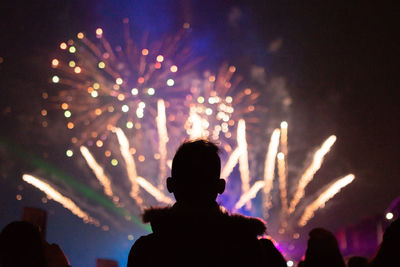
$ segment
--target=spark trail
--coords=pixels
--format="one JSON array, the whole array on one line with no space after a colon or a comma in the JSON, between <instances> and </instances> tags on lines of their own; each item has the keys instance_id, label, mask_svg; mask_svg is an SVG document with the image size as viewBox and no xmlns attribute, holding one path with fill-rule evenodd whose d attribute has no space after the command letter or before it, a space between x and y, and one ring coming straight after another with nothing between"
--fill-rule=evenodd
<instances>
[{"instance_id":1,"label":"spark trail","mask_svg":"<svg viewBox=\"0 0 400 267\"><path fill-rule=\"evenodd\" d=\"M306 225L309 220L314 216L315 211L325 206L326 202L336 195L343 188L352 182L355 178L354 174L350 174L346 176L339 179L335 182L326 190L321 194L320 194L318 198L305 208L304 212L299 221L298 220L298 225L302 227Z\"/></svg>"},{"instance_id":2,"label":"spark trail","mask_svg":"<svg viewBox=\"0 0 400 267\"><path fill-rule=\"evenodd\" d=\"M160 156L159 163L159 174L158 187L161 191L163 189L164 179L166 178L167 174L167 149L168 135L166 121L166 117L165 104L163 100L159 99L157 103L157 106L158 114L156 118L159 142L159 152Z\"/></svg>"},{"instance_id":3,"label":"spark trail","mask_svg":"<svg viewBox=\"0 0 400 267\"><path fill-rule=\"evenodd\" d=\"M98 220L92 217L80 208L69 198L64 196L48 184L39 179L38 178L28 174L23 174L23 180L28 183L34 186L44 192L48 196L55 201L61 204L65 208L71 211L75 215L87 222L98 225L100 224Z\"/></svg>"},{"instance_id":4,"label":"spark trail","mask_svg":"<svg viewBox=\"0 0 400 267\"><path fill-rule=\"evenodd\" d=\"M288 123L286 121L282 121L280 125L281 129L281 149L286 159L288 154L287 141Z\"/></svg>"},{"instance_id":5,"label":"spark trail","mask_svg":"<svg viewBox=\"0 0 400 267\"><path fill-rule=\"evenodd\" d=\"M278 162L278 167L279 185L281 201L282 216L285 218L287 217L288 210L287 189L287 179L285 163L285 156L283 152L279 152L277 156Z\"/></svg>"},{"instance_id":6,"label":"spark trail","mask_svg":"<svg viewBox=\"0 0 400 267\"><path fill-rule=\"evenodd\" d=\"M330 150L336 140L336 136L331 135L314 154L313 160L310 166L306 170L301 177L299 181L297 189L291 202L288 210L289 214L293 213L296 207L299 202L303 197L305 193L305 188L313 178L315 173L319 170L321 166L325 156Z\"/></svg>"},{"instance_id":7,"label":"spark trail","mask_svg":"<svg viewBox=\"0 0 400 267\"><path fill-rule=\"evenodd\" d=\"M143 201L139 196L139 187L137 181L137 172L135 163L134 159L129 150L129 143L127 138L123 131L119 128L114 128L113 130L117 136L118 141L120 145L120 149L122 156L124 159L126 164L126 168L129 179L131 183L131 187L130 196L137 202L140 207L143 202Z\"/></svg>"},{"instance_id":8,"label":"spark trail","mask_svg":"<svg viewBox=\"0 0 400 267\"><path fill-rule=\"evenodd\" d=\"M145 179L143 177L139 177L137 174L136 168L133 157L129 151L129 143L123 131L119 128L115 128L114 130L117 134L118 140L120 144L121 153L125 161L127 170L128 176L131 182L134 182L139 187L139 185L155 198L158 200L167 204L171 204L173 201L162 193L162 192L155 187ZM140 208L142 208L143 200L137 195L136 198ZM138 188L137 189L136 194L138 195Z\"/></svg>"},{"instance_id":9,"label":"spark trail","mask_svg":"<svg viewBox=\"0 0 400 267\"><path fill-rule=\"evenodd\" d=\"M241 183L242 189L242 194L244 194L249 191L250 187L250 177L248 161L248 153L246 137L246 127L245 122L242 118L238 123L237 136L237 140L238 146L241 152L239 158L239 168L241 180L242 184ZM251 209L251 202L247 202L246 207L247 209Z\"/></svg>"},{"instance_id":10,"label":"spark trail","mask_svg":"<svg viewBox=\"0 0 400 267\"><path fill-rule=\"evenodd\" d=\"M254 184L246 193L241 196L239 200L235 205L235 209L239 209L243 207L247 202L256 197L256 195L260 189L261 190L265 185L265 182L263 181L258 181L254 183Z\"/></svg>"},{"instance_id":11,"label":"spark trail","mask_svg":"<svg viewBox=\"0 0 400 267\"><path fill-rule=\"evenodd\" d=\"M188 132L190 140L194 140L199 138L206 137L205 128L204 130L203 123L204 119L199 116L193 108L190 109L190 114L188 120L189 124L191 124L191 128L187 130L189 131Z\"/></svg>"},{"instance_id":12,"label":"spark trail","mask_svg":"<svg viewBox=\"0 0 400 267\"><path fill-rule=\"evenodd\" d=\"M110 197L113 197L113 192L111 186L111 182L109 178L105 173L103 168L99 165L93 156L90 152L85 146L80 146L80 150L87 163L94 173L96 177L100 183L103 187L104 191L104 193Z\"/></svg>"},{"instance_id":13,"label":"spark trail","mask_svg":"<svg viewBox=\"0 0 400 267\"><path fill-rule=\"evenodd\" d=\"M137 180L138 184L143 188L150 194L158 201L167 204L173 204L173 200L170 198L166 196L154 186L144 178L139 176L138 175Z\"/></svg>"},{"instance_id":14,"label":"spark trail","mask_svg":"<svg viewBox=\"0 0 400 267\"><path fill-rule=\"evenodd\" d=\"M278 149L279 143L280 131L279 129L275 129L272 134L268 148L264 169L264 201L263 205L264 209L264 217L268 219L268 211L271 206L271 193L273 185L274 174L275 166L275 161Z\"/></svg>"},{"instance_id":15,"label":"spark trail","mask_svg":"<svg viewBox=\"0 0 400 267\"><path fill-rule=\"evenodd\" d=\"M221 177L227 180L233 169L236 165L238 161L242 151L241 150L238 146L231 154L223 169L221 173Z\"/></svg>"}]
</instances>

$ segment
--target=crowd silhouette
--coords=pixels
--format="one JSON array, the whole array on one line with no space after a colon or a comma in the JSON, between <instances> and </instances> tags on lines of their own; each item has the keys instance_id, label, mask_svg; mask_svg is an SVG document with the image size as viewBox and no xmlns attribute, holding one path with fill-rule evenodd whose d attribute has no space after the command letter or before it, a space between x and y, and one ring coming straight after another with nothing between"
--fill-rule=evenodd
<instances>
[{"instance_id":1,"label":"crowd silhouette","mask_svg":"<svg viewBox=\"0 0 400 267\"><path fill-rule=\"evenodd\" d=\"M265 238L267 227L261 219L228 213L216 202L217 196L225 191L225 180L220 178L221 163L218 146L206 140L187 141L181 145L173 158L171 176L166 179L167 190L175 196L176 203L170 207L146 209L143 215L143 221L151 224L152 234L140 237L133 245L128 256L128 267L153 266L257 266L280 267L287 266L286 260L271 240ZM400 219L396 219L385 231L383 239L374 256L369 259L361 256L354 256L344 260L335 237L328 229L316 228L310 231L307 246L303 260L299 262L298 267L391 267L400 266L397 258L400 251ZM0 235L0 267L65 267L71 265L59 245L47 243L39 227L27 221L15 221L4 227Z\"/></svg>"}]
</instances>

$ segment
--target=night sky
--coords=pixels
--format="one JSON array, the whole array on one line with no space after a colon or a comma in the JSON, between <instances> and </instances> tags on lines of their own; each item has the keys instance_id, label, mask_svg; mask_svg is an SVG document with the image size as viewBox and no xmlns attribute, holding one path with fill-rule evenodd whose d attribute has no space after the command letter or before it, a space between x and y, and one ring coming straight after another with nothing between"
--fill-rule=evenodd
<instances>
[{"instance_id":1,"label":"night sky","mask_svg":"<svg viewBox=\"0 0 400 267\"><path fill-rule=\"evenodd\" d=\"M241 67L243 76L250 75L247 67L256 65L263 68L266 77L283 77L292 102L289 111L270 115L289 122L289 159L300 171L313 150L330 135L335 134L338 140L306 193L312 195L335 178L353 172L357 179L326 205L306 227L305 232L316 226L324 226L333 231L374 215L382 215L393 200L400 195L399 168L399 80L398 67L400 48L398 25L399 5L384 1L374 4L365 2L351 3L344 1L231 1L117 1L38 0L34 1L5 1L1 4L0 29L0 113L1 137L0 157L0 227L20 218L24 206L35 206L48 211L48 223L47 240L60 244L74 266L94 266L97 257L119 260L120 266L124 266L132 242L126 237L130 233L136 237L144 233L142 228L132 224L132 229L103 231L85 223L55 202L41 203L44 193L22 182L21 175L25 172L33 172L38 168L29 163L35 157L43 159L59 169L79 177L79 170L70 171L72 159L65 159L65 138L57 136L64 131L60 128L52 135L40 126L40 111L45 103L40 94L49 87L51 74L50 61L58 54L58 45L81 31L93 32L101 26L113 43L121 42L121 20L130 17L133 33L150 32L150 36L161 36L173 33L185 22L190 22L192 48L196 56L205 56L204 62L213 68L226 61ZM279 39L282 43L277 51L271 51L271 43ZM22 194L22 200L15 199L17 194ZM58 117L53 115L52 119L55 125Z\"/></svg>"}]
</instances>

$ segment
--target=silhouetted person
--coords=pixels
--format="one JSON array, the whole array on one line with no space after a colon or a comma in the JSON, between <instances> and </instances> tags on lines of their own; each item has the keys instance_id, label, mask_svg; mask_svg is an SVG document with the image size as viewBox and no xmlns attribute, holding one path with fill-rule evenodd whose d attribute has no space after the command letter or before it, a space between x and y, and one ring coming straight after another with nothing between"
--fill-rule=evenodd
<instances>
[{"instance_id":1,"label":"silhouetted person","mask_svg":"<svg viewBox=\"0 0 400 267\"><path fill-rule=\"evenodd\" d=\"M0 267L45 267L45 249L39 229L30 223L21 221L17 221L9 224L2 230L0 237Z\"/></svg>"},{"instance_id":2,"label":"silhouetted person","mask_svg":"<svg viewBox=\"0 0 400 267\"><path fill-rule=\"evenodd\" d=\"M0 267L66 267L70 264L61 249L57 244L49 244L44 240L39 228L31 223L23 221L15 221L7 225L2 231L0 237Z\"/></svg>"},{"instance_id":3,"label":"silhouetted person","mask_svg":"<svg viewBox=\"0 0 400 267\"><path fill-rule=\"evenodd\" d=\"M400 266L400 218L389 225L384 234L382 242L377 252L371 261L369 266L374 267L396 267Z\"/></svg>"},{"instance_id":4,"label":"silhouetted person","mask_svg":"<svg viewBox=\"0 0 400 267\"><path fill-rule=\"evenodd\" d=\"M167 180L167 190L175 195L176 203L171 207L146 210L143 216L143 221L151 223L153 233L138 239L132 247L128 259L128 267L141 266L273 266L271 255L280 251L271 251L268 241L262 242L257 239L266 232L266 225L259 219L229 214L221 209L216 201L217 195L223 193L225 188L225 180L220 178L221 161L218 154L219 148L213 143L203 140L182 143L175 155L172 164L172 175Z\"/></svg>"},{"instance_id":5,"label":"silhouetted person","mask_svg":"<svg viewBox=\"0 0 400 267\"><path fill-rule=\"evenodd\" d=\"M346 267L338 245L337 241L335 237L330 231L320 228L314 228L309 234L309 238L305 255L305 259L301 266L304 267L322 267L320 266L329 267Z\"/></svg>"}]
</instances>

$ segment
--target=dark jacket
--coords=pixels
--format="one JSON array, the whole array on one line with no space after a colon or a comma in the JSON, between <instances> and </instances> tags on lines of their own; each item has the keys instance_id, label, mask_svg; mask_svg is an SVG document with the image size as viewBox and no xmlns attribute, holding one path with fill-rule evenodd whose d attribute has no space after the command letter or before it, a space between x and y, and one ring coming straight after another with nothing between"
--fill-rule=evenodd
<instances>
[{"instance_id":1,"label":"dark jacket","mask_svg":"<svg viewBox=\"0 0 400 267\"><path fill-rule=\"evenodd\" d=\"M183 209L176 205L171 208L151 209L145 212L143 218L144 222L150 222L153 233L138 239L132 247L128 259L128 267L137 266L273 266L267 263L272 250L257 238L266 232L266 226L261 220L239 215L231 215L220 210L218 205L211 209L202 211Z\"/></svg>"}]
</instances>

